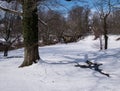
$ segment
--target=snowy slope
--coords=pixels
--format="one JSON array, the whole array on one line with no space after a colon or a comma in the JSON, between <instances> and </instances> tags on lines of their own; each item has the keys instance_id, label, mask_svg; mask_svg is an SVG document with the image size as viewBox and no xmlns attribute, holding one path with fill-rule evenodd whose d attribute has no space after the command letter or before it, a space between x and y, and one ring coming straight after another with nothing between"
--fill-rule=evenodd
<instances>
[{"instance_id":1,"label":"snowy slope","mask_svg":"<svg viewBox=\"0 0 120 91\"><path fill-rule=\"evenodd\" d=\"M23 59L23 49L14 50L9 52L9 56L8 58L4 58L2 57L3 53L0 53L0 91L120 91L120 41L116 41L114 40L118 37L116 36L111 36L109 39L109 49L106 51L99 51L99 40L97 40L93 41L93 38L94 37L90 36L76 43L64 44L59 44L51 46L40 47L40 55L42 60L38 64L34 64L31 66L23 68L18 68L18 66L22 63ZM78 62L83 65L87 58L88 59L94 62L99 62L104 64L101 67L104 71L110 74L110 78L106 77L106 76L94 71L95 70L88 69L84 69L73 66Z\"/></svg>"}]
</instances>

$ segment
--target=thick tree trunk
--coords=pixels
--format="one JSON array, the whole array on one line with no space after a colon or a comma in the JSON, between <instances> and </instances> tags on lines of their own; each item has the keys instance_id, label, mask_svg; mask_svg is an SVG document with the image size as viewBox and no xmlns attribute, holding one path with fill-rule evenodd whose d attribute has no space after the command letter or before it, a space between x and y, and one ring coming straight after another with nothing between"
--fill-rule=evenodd
<instances>
[{"instance_id":1,"label":"thick tree trunk","mask_svg":"<svg viewBox=\"0 0 120 91\"><path fill-rule=\"evenodd\" d=\"M32 63L37 63L39 59L39 55L37 45L35 46L31 46L30 48L26 47L25 46L24 53L24 60L20 67L28 66L34 64Z\"/></svg>"},{"instance_id":2,"label":"thick tree trunk","mask_svg":"<svg viewBox=\"0 0 120 91\"><path fill-rule=\"evenodd\" d=\"M24 0L23 5L23 30L24 44L25 48L24 49L24 60L22 64L19 66L22 67L32 65L32 64L38 62L36 61L40 59L39 55L38 46L38 20L37 9L36 2L33 0Z\"/></svg>"}]
</instances>

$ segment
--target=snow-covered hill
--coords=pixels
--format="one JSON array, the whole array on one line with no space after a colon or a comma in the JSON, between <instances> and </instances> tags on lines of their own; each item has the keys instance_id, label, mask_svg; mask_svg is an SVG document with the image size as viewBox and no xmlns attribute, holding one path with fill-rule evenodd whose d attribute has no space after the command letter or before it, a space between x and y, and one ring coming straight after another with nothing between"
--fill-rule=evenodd
<instances>
[{"instance_id":1,"label":"snow-covered hill","mask_svg":"<svg viewBox=\"0 0 120 91\"><path fill-rule=\"evenodd\" d=\"M0 91L120 91L120 41L116 41L114 40L118 37L116 36L110 36L109 41L109 49L106 51L99 51L99 40L94 41L92 36L90 36L76 43L64 44L59 44L51 46L40 47L40 55L42 60L38 63L31 66L22 68L18 68L18 66L22 63L23 59L23 49L14 50L9 52L9 57L7 58L2 57L3 53L0 53ZM90 69L84 69L77 67L73 66L78 62L80 64L84 64L85 60L87 59L94 62L102 63L104 64L100 67L102 68L104 72L106 72L110 74L110 75L109 79L108 77Z\"/></svg>"}]
</instances>

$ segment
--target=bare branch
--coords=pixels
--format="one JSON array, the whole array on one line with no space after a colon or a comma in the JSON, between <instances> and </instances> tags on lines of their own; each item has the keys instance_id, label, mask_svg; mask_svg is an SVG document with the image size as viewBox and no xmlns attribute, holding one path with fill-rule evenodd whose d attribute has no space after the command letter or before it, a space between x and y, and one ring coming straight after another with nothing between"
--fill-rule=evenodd
<instances>
[{"instance_id":1,"label":"bare branch","mask_svg":"<svg viewBox=\"0 0 120 91\"><path fill-rule=\"evenodd\" d=\"M16 40L20 38L22 35L18 35L15 39L11 41L11 46L15 41L16 43Z\"/></svg>"},{"instance_id":2,"label":"bare branch","mask_svg":"<svg viewBox=\"0 0 120 91\"><path fill-rule=\"evenodd\" d=\"M22 13L15 10L10 10L12 9L5 8L1 6L0 5L0 9L7 12L20 15L21 17Z\"/></svg>"},{"instance_id":3,"label":"bare branch","mask_svg":"<svg viewBox=\"0 0 120 91\"><path fill-rule=\"evenodd\" d=\"M46 22L45 22L40 18L37 19L43 24L43 25L48 26Z\"/></svg>"}]
</instances>

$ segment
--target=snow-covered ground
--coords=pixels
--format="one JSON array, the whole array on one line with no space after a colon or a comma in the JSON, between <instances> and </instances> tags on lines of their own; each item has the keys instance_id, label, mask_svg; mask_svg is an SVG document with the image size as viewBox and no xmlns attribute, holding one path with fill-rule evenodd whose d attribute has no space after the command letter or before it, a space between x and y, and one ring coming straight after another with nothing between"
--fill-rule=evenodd
<instances>
[{"instance_id":1,"label":"snow-covered ground","mask_svg":"<svg viewBox=\"0 0 120 91\"><path fill-rule=\"evenodd\" d=\"M0 91L120 91L120 41L115 41L115 39L119 36L110 36L109 41L109 49L106 51L99 51L99 40L94 41L92 36L90 36L76 43L64 44L59 44L50 46L40 47L40 55L42 60L38 63L31 66L22 68L18 68L18 66L22 63L23 59L23 49L14 50L9 52L9 57L7 58L2 57L3 53L0 53ZM90 69L84 69L77 67L75 67L77 61L80 64L84 64L85 60L87 59L94 62L102 63L104 64L100 67L102 68L104 72L110 73L110 77L108 77Z\"/></svg>"}]
</instances>

